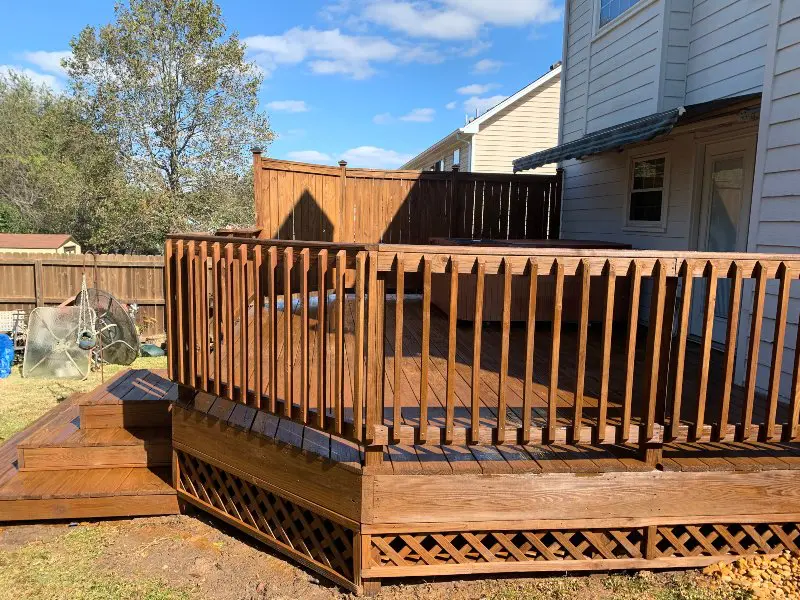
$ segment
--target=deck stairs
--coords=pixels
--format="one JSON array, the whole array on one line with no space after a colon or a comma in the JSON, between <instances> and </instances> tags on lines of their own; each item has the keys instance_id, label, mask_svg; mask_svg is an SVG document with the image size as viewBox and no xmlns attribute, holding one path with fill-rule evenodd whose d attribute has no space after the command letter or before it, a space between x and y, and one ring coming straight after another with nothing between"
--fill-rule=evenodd
<instances>
[{"instance_id":1,"label":"deck stairs","mask_svg":"<svg viewBox=\"0 0 800 600\"><path fill-rule=\"evenodd\" d=\"M0 446L0 522L171 514L178 513L176 496L171 484L171 432L170 399L176 393L175 386L165 378L163 373L133 370L124 372L89 393L68 398L29 427Z\"/></svg>"}]
</instances>

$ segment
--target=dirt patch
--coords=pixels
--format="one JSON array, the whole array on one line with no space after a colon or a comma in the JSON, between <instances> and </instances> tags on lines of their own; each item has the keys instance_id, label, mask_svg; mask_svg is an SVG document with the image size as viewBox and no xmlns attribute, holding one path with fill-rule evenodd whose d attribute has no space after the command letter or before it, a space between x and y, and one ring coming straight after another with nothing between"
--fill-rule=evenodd
<instances>
[{"instance_id":1,"label":"dirt patch","mask_svg":"<svg viewBox=\"0 0 800 600\"><path fill-rule=\"evenodd\" d=\"M219 600L332 600L352 597L310 571L299 567L236 531L196 512L192 515L79 524L23 525L0 528L0 600L20 600L29 598L76 599ZM750 591L720 585L697 572L549 577L518 579L415 581L411 583L386 582L377 598L384 600L714 600L751 598Z\"/></svg>"}]
</instances>

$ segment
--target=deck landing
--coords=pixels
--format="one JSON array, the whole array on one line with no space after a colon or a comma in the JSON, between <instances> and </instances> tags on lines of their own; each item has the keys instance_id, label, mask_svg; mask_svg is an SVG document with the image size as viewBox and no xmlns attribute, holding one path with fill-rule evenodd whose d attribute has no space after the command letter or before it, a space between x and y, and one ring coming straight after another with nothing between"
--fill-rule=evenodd
<instances>
[{"instance_id":1,"label":"deck landing","mask_svg":"<svg viewBox=\"0 0 800 600\"><path fill-rule=\"evenodd\" d=\"M176 495L171 483L170 461L171 447L170 433L164 415L169 416L169 402L176 394L175 385L165 379L163 373L147 371L126 371L87 394L70 397L0 447L0 521L19 521L175 514L178 510ZM126 426L127 422L140 427Z\"/></svg>"}]
</instances>

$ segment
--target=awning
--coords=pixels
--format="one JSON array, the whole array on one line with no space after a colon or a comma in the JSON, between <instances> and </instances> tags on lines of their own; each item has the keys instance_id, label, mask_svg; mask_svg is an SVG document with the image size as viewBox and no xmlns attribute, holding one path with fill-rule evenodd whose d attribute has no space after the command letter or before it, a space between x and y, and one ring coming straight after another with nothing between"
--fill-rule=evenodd
<instances>
[{"instance_id":1,"label":"awning","mask_svg":"<svg viewBox=\"0 0 800 600\"><path fill-rule=\"evenodd\" d=\"M574 158L579 158L620 148L633 143L647 141L659 136L667 134L677 125L715 116L720 116L718 110L760 98L760 94L748 95L721 99L660 112L594 132L576 140L514 160L513 164L514 172L532 169L548 164Z\"/></svg>"}]
</instances>

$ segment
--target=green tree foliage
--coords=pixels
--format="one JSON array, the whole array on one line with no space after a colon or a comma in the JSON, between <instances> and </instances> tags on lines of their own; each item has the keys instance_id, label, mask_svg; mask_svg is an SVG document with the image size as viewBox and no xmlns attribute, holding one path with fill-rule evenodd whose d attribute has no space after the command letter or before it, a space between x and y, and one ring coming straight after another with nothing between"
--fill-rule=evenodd
<instances>
[{"instance_id":1,"label":"green tree foliage","mask_svg":"<svg viewBox=\"0 0 800 600\"><path fill-rule=\"evenodd\" d=\"M220 9L212 0L130 0L129 4L116 4L116 21L97 30L88 26L71 42L73 57L65 61L75 95L85 100L98 126L116 137L132 176L145 186L159 183L174 196L201 189L220 174L242 175L247 164L245 153L251 145L265 145L272 137L266 115L258 111L257 93L264 78L255 65L245 60L245 49L236 34L227 37Z\"/></svg>"},{"instance_id":2,"label":"green tree foliage","mask_svg":"<svg viewBox=\"0 0 800 600\"><path fill-rule=\"evenodd\" d=\"M273 137L265 114L258 110L257 94L263 78L257 68L244 60L244 48L236 34L228 35L220 11L213 0L131 0L126 4L116 4L114 22L98 29L87 27L72 40L73 57L64 62L70 76L70 92L64 95L36 85L21 75L0 76L0 231L71 233L85 248L103 252L160 253L166 233L184 230L208 231L222 227L250 225L254 220L249 148L254 145L265 146Z\"/></svg>"}]
</instances>

